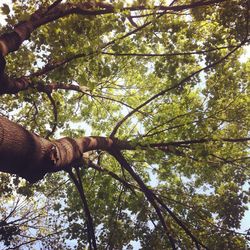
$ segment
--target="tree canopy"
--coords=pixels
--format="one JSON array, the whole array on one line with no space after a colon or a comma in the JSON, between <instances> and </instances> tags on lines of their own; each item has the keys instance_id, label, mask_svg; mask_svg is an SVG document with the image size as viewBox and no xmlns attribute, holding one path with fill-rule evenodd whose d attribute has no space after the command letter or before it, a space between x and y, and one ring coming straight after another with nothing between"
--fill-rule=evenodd
<instances>
[{"instance_id":1,"label":"tree canopy","mask_svg":"<svg viewBox=\"0 0 250 250\"><path fill-rule=\"evenodd\" d=\"M13 0L11 4L3 3L0 10L6 21L0 27L0 221L0 249L28 249L39 246L43 249L180 249L242 250L247 248L250 231L240 231L242 219L247 209L249 192L250 90L250 60L242 57L245 49L249 44L249 0L136 0L132 1L116 0L65 0Z\"/></svg>"}]
</instances>

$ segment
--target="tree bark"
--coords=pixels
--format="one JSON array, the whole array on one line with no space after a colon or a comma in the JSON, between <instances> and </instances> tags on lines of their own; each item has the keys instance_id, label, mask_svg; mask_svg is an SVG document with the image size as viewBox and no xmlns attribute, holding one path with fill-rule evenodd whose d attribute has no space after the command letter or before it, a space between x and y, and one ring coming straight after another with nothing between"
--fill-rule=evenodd
<instances>
[{"instance_id":1,"label":"tree bark","mask_svg":"<svg viewBox=\"0 0 250 250\"><path fill-rule=\"evenodd\" d=\"M77 139L73 139L67 137L52 141L43 138L27 130L23 127L5 118L0 116L0 171L17 175L24 178L30 182L33 183L43 178L45 174L64 170L73 166L82 158L82 153L93 150L107 150L112 147L116 147L120 149L132 149L128 142L120 141L113 139L102 137L84 137Z\"/></svg>"},{"instance_id":2,"label":"tree bark","mask_svg":"<svg viewBox=\"0 0 250 250\"><path fill-rule=\"evenodd\" d=\"M194 140L166 142L146 144L142 144L139 142L134 142L122 140L115 138L96 136L88 136L75 139L67 137L51 141L27 130L23 127L1 116L0 117L0 172L4 172L18 175L33 183L43 178L45 174L69 169L79 163L82 159L82 153L94 150L103 150L109 152L114 149L119 150L136 150L138 146L142 150L148 149L148 147L157 149L169 154L181 155L185 155L176 148L177 147L183 145L189 145L199 143L207 143L213 141L224 141L230 143L242 143L250 140L250 138L223 138L215 140L211 138Z\"/></svg>"}]
</instances>

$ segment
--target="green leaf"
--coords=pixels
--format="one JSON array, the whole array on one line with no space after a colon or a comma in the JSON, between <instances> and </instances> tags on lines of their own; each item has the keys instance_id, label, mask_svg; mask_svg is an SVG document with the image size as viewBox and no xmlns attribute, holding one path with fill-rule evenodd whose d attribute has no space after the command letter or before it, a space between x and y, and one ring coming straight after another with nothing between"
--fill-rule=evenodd
<instances>
[{"instance_id":1,"label":"green leaf","mask_svg":"<svg viewBox=\"0 0 250 250\"><path fill-rule=\"evenodd\" d=\"M3 4L3 6L1 8L2 13L6 15L8 15L10 13L10 9L8 5L7 4Z\"/></svg>"}]
</instances>

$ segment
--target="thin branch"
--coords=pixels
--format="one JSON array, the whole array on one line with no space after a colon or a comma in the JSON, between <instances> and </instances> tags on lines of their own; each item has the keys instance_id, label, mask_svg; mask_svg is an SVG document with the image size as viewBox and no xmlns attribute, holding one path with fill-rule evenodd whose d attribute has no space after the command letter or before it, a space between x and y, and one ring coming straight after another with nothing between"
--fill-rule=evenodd
<instances>
[{"instance_id":1,"label":"thin branch","mask_svg":"<svg viewBox=\"0 0 250 250\"><path fill-rule=\"evenodd\" d=\"M88 205L87 200L85 196L83 187L80 174L78 168L76 168L76 174L77 172L78 181L77 179L70 168L70 170L68 170L68 172L76 187L80 195L82 202L83 208L85 213L87 224L88 239L89 243L90 250L92 250L92 245L94 250L97 250L95 235L94 227L93 222L90 211Z\"/></svg>"},{"instance_id":2,"label":"thin branch","mask_svg":"<svg viewBox=\"0 0 250 250\"><path fill-rule=\"evenodd\" d=\"M91 161L87 161L89 162L87 163L89 167L94 169L100 172L102 172L106 173L124 185L124 187L128 188L129 189L136 195L135 191L134 190L135 186L129 183L125 180L121 178L116 174L113 172L109 170L104 168L97 164L95 164Z\"/></svg>"},{"instance_id":3,"label":"thin branch","mask_svg":"<svg viewBox=\"0 0 250 250\"><path fill-rule=\"evenodd\" d=\"M166 57L179 56L184 55L182 56L189 55L200 54L204 54L210 52L219 50L229 48L234 48L237 46L221 46L223 47L214 48L207 50L202 50L186 52L165 53L118 53L104 52L100 52L105 55L118 56L130 56L147 57Z\"/></svg>"},{"instance_id":4,"label":"thin branch","mask_svg":"<svg viewBox=\"0 0 250 250\"><path fill-rule=\"evenodd\" d=\"M93 222L92 218L88 205L86 197L84 192L82 180L79 169L77 166L76 171L78 179L78 182L81 188L82 192L82 197L83 195L82 200L84 201L84 205L86 213L88 220L89 227L92 239L92 243L94 248L94 250L97 250L95 235L95 231Z\"/></svg>"},{"instance_id":5,"label":"thin branch","mask_svg":"<svg viewBox=\"0 0 250 250\"><path fill-rule=\"evenodd\" d=\"M57 127L58 121L58 114L56 105L55 101L51 95L50 93L46 92L45 92L52 105L53 109L54 119L53 125L51 131L49 131L45 137L47 139L54 134L55 131Z\"/></svg>"},{"instance_id":6,"label":"thin branch","mask_svg":"<svg viewBox=\"0 0 250 250\"><path fill-rule=\"evenodd\" d=\"M35 238L35 239L25 242L22 243L18 245L13 246L15 247L10 247L5 250L14 250L18 249L22 246L27 245L33 243L37 241L40 241L46 238L60 233L66 230L67 229L62 229L62 230L55 232L52 233L44 236Z\"/></svg>"},{"instance_id":7,"label":"thin branch","mask_svg":"<svg viewBox=\"0 0 250 250\"><path fill-rule=\"evenodd\" d=\"M185 145L194 144L206 143L213 142L219 142L221 141L233 143L244 143L250 141L250 137L246 137L242 138L220 138L216 139L208 138L197 139L182 141L177 141L158 143L152 143L148 145L151 147L162 147L170 145L175 146Z\"/></svg>"},{"instance_id":8,"label":"thin branch","mask_svg":"<svg viewBox=\"0 0 250 250\"><path fill-rule=\"evenodd\" d=\"M144 17L153 16L160 14L162 12L157 12L153 11L153 12L145 14L143 14L131 15L132 20L134 18L140 18ZM177 12L171 11L166 11L165 14L168 14L182 16L190 16L190 14L188 13Z\"/></svg>"},{"instance_id":9,"label":"thin branch","mask_svg":"<svg viewBox=\"0 0 250 250\"><path fill-rule=\"evenodd\" d=\"M43 92L51 92L54 90L62 89L63 90L70 90L85 94L86 95L90 97L94 97L108 100L121 104L133 110L135 108L124 102L113 98L108 96L105 96L97 94L91 93L89 92L87 87L78 85L71 84L55 83L51 83L44 85L45 84L40 84L36 87L35 87L38 91ZM139 111L138 112L140 113L144 115L145 115L145 112Z\"/></svg>"},{"instance_id":10,"label":"thin branch","mask_svg":"<svg viewBox=\"0 0 250 250\"><path fill-rule=\"evenodd\" d=\"M215 62L208 65L194 72L185 78L183 79L178 83L161 91L153 96L152 97L141 104L136 108L130 112L119 121L114 128L111 134L110 133L110 137L115 137L115 135L118 130L123 123L136 112L148 104L152 101L170 91L177 88L178 87L183 85L188 81L194 77L196 75L205 70L207 70L215 66L223 61L227 58L243 45L246 41L246 39L244 39L239 45L232 50L225 56Z\"/></svg>"},{"instance_id":11,"label":"thin branch","mask_svg":"<svg viewBox=\"0 0 250 250\"><path fill-rule=\"evenodd\" d=\"M158 131L152 133L152 131L153 131L167 124L171 123L177 119L185 116L189 116L198 112L199 111L188 111L190 112L183 113L176 116L166 121L165 122L158 125L150 129L143 135L141 136L144 137L148 137L156 134L157 133L164 132L165 130L166 129ZM179 124L173 127L179 126L181 125ZM182 125L186 125L185 123Z\"/></svg>"},{"instance_id":12,"label":"thin branch","mask_svg":"<svg viewBox=\"0 0 250 250\"><path fill-rule=\"evenodd\" d=\"M168 208L162 200L153 193L155 198L161 205L170 215L177 223L185 232L193 241L195 244L197 249L200 249L200 246L205 247L203 248L208 249L205 245L196 238L184 223Z\"/></svg>"},{"instance_id":13,"label":"thin branch","mask_svg":"<svg viewBox=\"0 0 250 250\"><path fill-rule=\"evenodd\" d=\"M139 185L142 191L145 195L149 201L154 207L164 228L165 229L171 243L171 245L173 249L177 249L175 246L175 242L170 233L168 228L166 226L164 218L162 223L161 216L161 212L158 211L159 207L158 206L155 202L155 200L161 204L168 213L176 222L185 232L192 239L195 244L197 249L201 249L200 246L204 247L206 249L208 248L196 238L191 232L184 224L167 206L154 194L152 190L148 188L138 174L136 174L125 158L121 153L119 150L117 150L113 149L109 151L121 165L124 169L126 169Z\"/></svg>"},{"instance_id":14,"label":"thin branch","mask_svg":"<svg viewBox=\"0 0 250 250\"><path fill-rule=\"evenodd\" d=\"M60 62L58 62L54 64L48 64L42 69L37 72L34 73L29 75L30 76L40 76L46 73L67 63L68 63L73 60L79 58L92 55L96 53L100 50L105 48L112 44L114 44L117 40L121 40L137 32L146 27L152 23L152 21L146 23L127 33L121 37L115 39L98 48L97 50L88 54L80 53L82 54L74 55ZM164 14L166 14L166 12L160 12L162 13L157 13L157 18L161 17ZM107 52L103 52L104 55L104 53L108 54ZM212 2L214 2L213 0ZM216 0L215 2L217 2ZM110 9L110 6L109 7Z\"/></svg>"},{"instance_id":15,"label":"thin branch","mask_svg":"<svg viewBox=\"0 0 250 250\"><path fill-rule=\"evenodd\" d=\"M172 2L168 5L171 6L176 2L179 0L172 0Z\"/></svg>"},{"instance_id":16,"label":"thin branch","mask_svg":"<svg viewBox=\"0 0 250 250\"><path fill-rule=\"evenodd\" d=\"M58 5L63 1L61 0L56 0L55 2L48 7L46 12L44 13L46 14Z\"/></svg>"},{"instance_id":17,"label":"thin branch","mask_svg":"<svg viewBox=\"0 0 250 250\"><path fill-rule=\"evenodd\" d=\"M219 4L220 3L225 2L225 0L215 0L207 1L199 0L201 1L194 2L190 4L183 5L167 6L155 6L152 8L144 6L135 6L123 8L123 10L137 11L140 10L153 10L151 9L157 10L161 10L165 11L169 10L176 11L181 11L189 9L191 9L199 7L207 6L215 4Z\"/></svg>"},{"instance_id":18,"label":"thin branch","mask_svg":"<svg viewBox=\"0 0 250 250\"><path fill-rule=\"evenodd\" d=\"M99 53L99 51L109 46L114 44L118 41L124 39L129 36L134 34L148 26L153 23L153 21L149 21L140 26L139 26L135 29L131 30L133 31L128 32L122 36L114 39L101 46L99 46L96 50L91 52L87 54L82 53L75 55L72 56L62 61L51 64L49 63L46 65L40 70L36 72L29 75L29 77L31 77L40 76L49 72L55 69L68 63L73 60L83 57L91 56L95 54ZM164 11L157 16L157 18L161 17L164 13Z\"/></svg>"},{"instance_id":19,"label":"thin branch","mask_svg":"<svg viewBox=\"0 0 250 250\"><path fill-rule=\"evenodd\" d=\"M15 203L13 208L12 208L10 212L6 217L1 220L6 221L16 212L19 202L20 202L20 198L18 197Z\"/></svg>"},{"instance_id":20,"label":"thin branch","mask_svg":"<svg viewBox=\"0 0 250 250\"><path fill-rule=\"evenodd\" d=\"M167 226L164 218L156 202L155 203L153 192L147 188L143 181L140 177L141 176L137 175L123 156L119 150L118 150L113 149L108 152L121 164L122 168L126 169L138 184L143 192L147 199L151 204L154 208L158 216L165 231L170 243L173 250L177 249L175 243L175 241Z\"/></svg>"}]
</instances>

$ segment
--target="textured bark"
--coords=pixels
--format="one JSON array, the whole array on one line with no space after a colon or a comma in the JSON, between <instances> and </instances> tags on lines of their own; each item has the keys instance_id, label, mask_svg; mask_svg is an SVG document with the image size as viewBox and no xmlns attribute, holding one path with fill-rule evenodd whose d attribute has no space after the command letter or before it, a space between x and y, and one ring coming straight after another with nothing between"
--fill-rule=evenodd
<instances>
[{"instance_id":1,"label":"textured bark","mask_svg":"<svg viewBox=\"0 0 250 250\"><path fill-rule=\"evenodd\" d=\"M52 141L43 138L33 133L28 131L23 127L3 117L0 117L0 171L17 175L22 177L31 182L35 182L43 178L46 173L49 173L64 170L73 166L81 159L84 152L94 150L108 150L112 147L116 147L120 149L133 149L127 142L124 142L113 139L102 137L84 137L77 139L73 139L67 137Z\"/></svg>"},{"instance_id":2,"label":"textured bark","mask_svg":"<svg viewBox=\"0 0 250 250\"><path fill-rule=\"evenodd\" d=\"M19 176L23 177L31 182L34 182L43 177L45 173L49 171L53 166L53 162L50 156L50 153L54 147L51 142L40 137L28 131L22 127L12 122L5 118L0 117L0 171L15 174Z\"/></svg>"},{"instance_id":3,"label":"textured bark","mask_svg":"<svg viewBox=\"0 0 250 250\"><path fill-rule=\"evenodd\" d=\"M7 74L3 74L1 75L0 76L0 95L5 94L15 94L21 91L25 90L32 85L31 80L25 77L17 78L11 78L6 75Z\"/></svg>"},{"instance_id":4,"label":"textured bark","mask_svg":"<svg viewBox=\"0 0 250 250\"><path fill-rule=\"evenodd\" d=\"M181 145L197 143L205 143L213 141L224 141L230 143L242 143L250 140L250 138L241 138L231 139L223 138L219 140L205 139L185 141L146 144L134 143L127 141L118 140L117 138L113 138L97 136L91 136L74 139L67 137L51 141L33 133L28 131L23 127L5 118L0 116L0 171L18 175L26 179L31 182L35 182L43 178L46 173L50 173L68 169L78 164L81 159L84 152L95 150L103 150L109 152L114 149L119 150L134 150L139 146L141 150L145 150L149 147L157 149L169 154L182 155L184 154L174 147Z\"/></svg>"}]
</instances>

